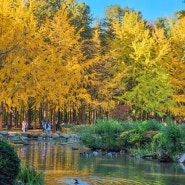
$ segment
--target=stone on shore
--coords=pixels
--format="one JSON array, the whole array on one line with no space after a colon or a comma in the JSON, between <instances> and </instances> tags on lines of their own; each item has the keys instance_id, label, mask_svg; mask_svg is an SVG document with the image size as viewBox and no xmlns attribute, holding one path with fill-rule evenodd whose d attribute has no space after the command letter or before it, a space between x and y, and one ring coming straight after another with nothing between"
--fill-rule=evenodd
<instances>
[{"instance_id":1,"label":"stone on shore","mask_svg":"<svg viewBox=\"0 0 185 185\"><path fill-rule=\"evenodd\" d=\"M15 133L9 133L9 137L14 137L18 135Z\"/></svg>"},{"instance_id":2,"label":"stone on shore","mask_svg":"<svg viewBox=\"0 0 185 185\"><path fill-rule=\"evenodd\" d=\"M29 135L29 133L27 132L21 132L21 136L26 137L30 136Z\"/></svg>"},{"instance_id":3,"label":"stone on shore","mask_svg":"<svg viewBox=\"0 0 185 185\"><path fill-rule=\"evenodd\" d=\"M69 134L61 134L60 137L67 139L68 139L72 136Z\"/></svg>"},{"instance_id":4,"label":"stone on shore","mask_svg":"<svg viewBox=\"0 0 185 185\"><path fill-rule=\"evenodd\" d=\"M185 163L185 153L184 154L183 153L179 159L180 164L181 163Z\"/></svg>"},{"instance_id":5,"label":"stone on shore","mask_svg":"<svg viewBox=\"0 0 185 185\"><path fill-rule=\"evenodd\" d=\"M47 136L47 134L46 133L42 133L42 135L41 133L39 137L46 138Z\"/></svg>"},{"instance_id":6,"label":"stone on shore","mask_svg":"<svg viewBox=\"0 0 185 185\"><path fill-rule=\"evenodd\" d=\"M53 133L51 137L54 139L59 139L60 137L60 135L56 133Z\"/></svg>"},{"instance_id":7,"label":"stone on shore","mask_svg":"<svg viewBox=\"0 0 185 185\"><path fill-rule=\"evenodd\" d=\"M8 131L0 131L0 134L4 136L8 136L9 135Z\"/></svg>"}]
</instances>

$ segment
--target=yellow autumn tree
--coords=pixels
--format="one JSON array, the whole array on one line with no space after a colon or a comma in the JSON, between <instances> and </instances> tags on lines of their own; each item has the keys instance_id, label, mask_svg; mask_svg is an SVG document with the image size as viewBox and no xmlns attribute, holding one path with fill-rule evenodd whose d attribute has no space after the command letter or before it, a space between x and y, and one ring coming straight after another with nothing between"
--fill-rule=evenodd
<instances>
[{"instance_id":1,"label":"yellow autumn tree","mask_svg":"<svg viewBox=\"0 0 185 185\"><path fill-rule=\"evenodd\" d=\"M17 11L17 7L19 7L19 11L20 10L24 8L22 4L20 2L14 3L12 6L12 0L6 0L8 1L3 0L1 1L0 2L0 29L1 27L0 34L0 57L2 58L6 54L14 50L18 45L21 41L24 34L24 24L22 24L21 16L20 14L18 18Z\"/></svg>"},{"instance_id":2,"label":"yellow autumn tree","mask_svg":"<svg viewBox=\"0 0 185 185\"><path fill-rule=\"evenodd\" d=\"M167 56L168 49L166 45L160 45L152 38L148 29L146 28L144 20L140 18L139 14L132 11L125 14L121 23L116 20L113 24L115 37L112 41L112 50L117 57L119 69L119 71L116 76L116 78L120 77L120 84L122 83L125 88L121 95L119 99L132 107L133 114L137 116L146 116L148 113L153 114L163 115L165 112L167 107L169 107L171 103L169 97L172 93L169 81L168 75L162 67L161 63L163 58ZM159 45L161 48L159 50Z\"/></svg>"},{"instance_id":3,"label":"yellow autumn tree","mask_svg":"<svg viewBox=\"0 0 185 185\"><path fill-rule=\"evenodd\" d=\"M45 76L43 80L48 80L42 83L42 88L46 90L43 94L44 100L54 105L54 107L62 109L64 105L69 108L73 107L77 111L83 102L90 102L90 97L86 90L87 82L87 77L85 71L88 67L86 64L82 47L80 32L76 32L75 26L71 25L71 18L69 18L69 13L64 4L60 8L55 15L51 20L47 20L41 31L42 36L46 44L48 45L40 56L40 60L43 64L42 71L39 72L39 76Z\"/></svg>"},{"instance_id":4,"label":"yellow autumn tree","mask_svg":"<svg viewBox=\"0 0 185 185\"><path fill-rule=\"evenodd\" d=\"M25 92L28 90L32 90L31 86L27 87L26 84L28 82L30 69L29 69L28 65L37 54L37 49L32 47L32 43L38 43L39 41L35 33L36 27L35 21L32 15L32 11L34 7L34 3L30 3L29 8L25 3L20 0L13 1L9 0L5 1L0 1L0 31L0 59L1 63L0 74L0 89L1 87L0 101L3 108L11 112L11 107L15 107L19 108L23 105L26 105L28 102L29 93Z\"/></svg>"},{"instance_id":5,"label":"yellow autumn tree","mask_svg":"<svg viewBox=\"0 0 185 185\"><path fill-rule=\"evenodd\" d=\"M185 37L185 17L182 17L182 18L175 21L171 19L170 28L170 32L171 36L169 39L170 47L169 54L168 63L166 63L166 67L169 73L171 81L173 88L173 100L175 101L175 105L170 108L170 112L171 111L173 115L183 117L181 116L185 116L185 80L184 82L185 76L185 65L184 61L185 53L185 47L184 43Z\"/></svg>"},{"instance_id":6,"label":"yellow autumn tree","mask_svg":"<svg viewBox=\"0 0 185 185\"><path fill-rule=\"evenodd\" d=\"M112 64L111 54L108 49L108 44L106 44L106 43L103 31L100 26L100 22L95 22L95 23L92 27L92 31L93 35L91 40L89 41L88 46L85 51L89 53L88 57L90 61L91 64L89 69L88 72L90 74L89 79L91 83L91 85L87 88L90 93L93 101L92 102L90 106L89 104L89 109L91 121L93 122L96 116L102 116L102 114L108 114L113 107L114 109L115 103L113 99L113 91L111 66Z\"/></svg>"},{"instance_id":7,"label":"yellow autumn tree","mask_svg":"<svg viewBox=\"0 0 185 185\"><path fill-rule=\"evenodd\" d=\"M12 21L15 25L11 25L8 20L3 22L9 28L8 31L1 29L3 30L2 39L8 34L11 35L7 40L5 39L1 41L2 47L7 47L6 52L2 54L2 65L0 77L2 83L0 84L2 92L0 97L3 104L5 108L9 109L13 106L21 107L22 105L27 106L29 97L35 97L34 89L35 85L34 79L32 77L32 70L33 62L38 56L41 50L39 49L43 46L41 37L37 31L37 23L33 15L34 1L30 2L29 8L21 1L17 0L17 1L9 1L4 4L6 11L3 17L9 17L10 21ZM1 50L4 52L4 48Z\"/></svg>"}]
</instances>

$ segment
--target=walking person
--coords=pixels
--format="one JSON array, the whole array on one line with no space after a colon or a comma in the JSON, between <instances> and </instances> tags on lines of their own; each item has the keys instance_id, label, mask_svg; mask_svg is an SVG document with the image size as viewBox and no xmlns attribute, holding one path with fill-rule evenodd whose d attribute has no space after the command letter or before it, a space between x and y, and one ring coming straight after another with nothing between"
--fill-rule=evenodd
<instances>
[{"instance_id":1,"label":"walking person","mask_svg":"<svg viewBox=\"0 0 185 185\"><path fill-rule=\"evenodd\" d=\"M50 122L46 122L45 129L47 135L50 136L51 126Z\"/></svg>"},{"instance_id":2,"label":"walking person","mask_svg":"<svg viewBox=\"0 0 185 185\"><path fill-rule=\"evenodd\" d=\"M44 134L46 130L45 131L46 127L46 123L47 124L45 120L43 120L41 124L43 132Z\"/></svg>"},{"instance_id":3,"label":"walking person","mask_svg":"<svg viewBox=\"0 0 185 185\"><path fill-rule=\"evenodd\" d=\"M26 133L28 130L29 126L28 122L26 122L25 131Z\"/></svg>"},{"instance_id":4,"label":"walking person","mask_svg":"<svg viewBox=\"0 0 185 185\"><path fill-rule=\"evenodd\" d=\"M24 120L23 119L22 126L22 131L25 132L26 132L26 126L27 122Z\"/></svg>"}]
</instances>

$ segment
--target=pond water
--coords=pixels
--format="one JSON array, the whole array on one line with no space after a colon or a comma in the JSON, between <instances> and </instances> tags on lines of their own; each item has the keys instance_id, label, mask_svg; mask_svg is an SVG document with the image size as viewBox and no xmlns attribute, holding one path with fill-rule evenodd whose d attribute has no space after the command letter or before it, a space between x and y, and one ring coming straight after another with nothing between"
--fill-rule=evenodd
<instances>
[{"instance_id":1,"label":"pond water","mask_svg":"<svg viewBox=\"0 0 185 185\"><path fill-rule=\"evenodd\" d=\"M91 157L82 156L79 154L87 150L87 148L78 146L78 150L72 150L74 145L61 145L53 141L48 142L44 141L40 142L34 142L30 145L18 146L17 149L18 155L23 162L29 165L29 167L33 167L39 170L43 170L45 174L45 185L61 185L74 184L74 179L78 179L79 185L185 185L185 166L181 164L173 163L161 163L148 160L139 159L130 157L124 154L113 157L103 156L105 155L99 155Z\"/></svg>"}]
</instances>

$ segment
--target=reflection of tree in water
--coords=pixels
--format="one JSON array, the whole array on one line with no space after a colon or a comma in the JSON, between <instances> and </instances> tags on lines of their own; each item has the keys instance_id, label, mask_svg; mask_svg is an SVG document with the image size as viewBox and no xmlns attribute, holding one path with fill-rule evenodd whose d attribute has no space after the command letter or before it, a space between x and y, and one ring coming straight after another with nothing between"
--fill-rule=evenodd
<instances>
[{"instance_id":1,"label":"reflection of tree in water","mask_svg":"<svg viewBox=\"0 0 185 185\"><path fill-rule=\"evenodd\" d=\"M175 185L173 184L183 185L185 178L183 171L177 164L163 164L155 162L139 159L128 157L124 155L116 158L109 158L106 156L100 156L92 157L88 158L80 156L81 149L77 150L72 150L70 146L55 144L51 141L47 143L45 141L41 141L41 142L26 146L21 146L17 148L17 152L21 159L23 161L31 167L35 167L39 170L44 170L46 175L45 177L49 185L56 181L55 185L61 185L61 182L56 182L57 180L68 179L69 176L73 180L76 176L80 181L88 182L92 185L111 184L121 185L128 184L148 184L146 185L162 184Z\"/></svg>"},{"instance_id":2,"label":"reflection of tree in water","mask_svg":"<svg viewBox=\"0 0 185 185\"><path fill-rule=\"evenodd\" d=\"M48 144L49 146L48 142L42 142L41 146L41 150L39 151L41 151L41 155L40 156L41 160L38 161L38 165L40 161L41 163L41 165L45 168L43 169L47 169L47 167L48 155L50 155L50 152L48 152L49 149Z\"/></svg>"},{"instance_id":3,"label":"reflection of tree in water","mask_svg":"<svg viewBox=\"0 0 185 185\"><path fill-rule=\"evenodd\" d=\"M45 169L47 170L48 168L54 170L78 170L79 157L78 152L72 150L70 149L72 148L61 145L54 145L53 143L45 141L42 141L37 144L36 143L32 145L28 146L22 146L19 150L18 148L18 153L22 160L26 161L29 165L37 167L40 169Z\"/></svg>"},{"instance_id":4,"label":"reflection of tree in water","mask_svg":"<svg viewBox=\"0 0 185 185\"><path fill-rule=\"evenodd\" d=\"M25 147L21 147L20 150L22 156L25 157L27 156L25 155L28 155L27 151Z\"/></svg>"}]
</instances>

